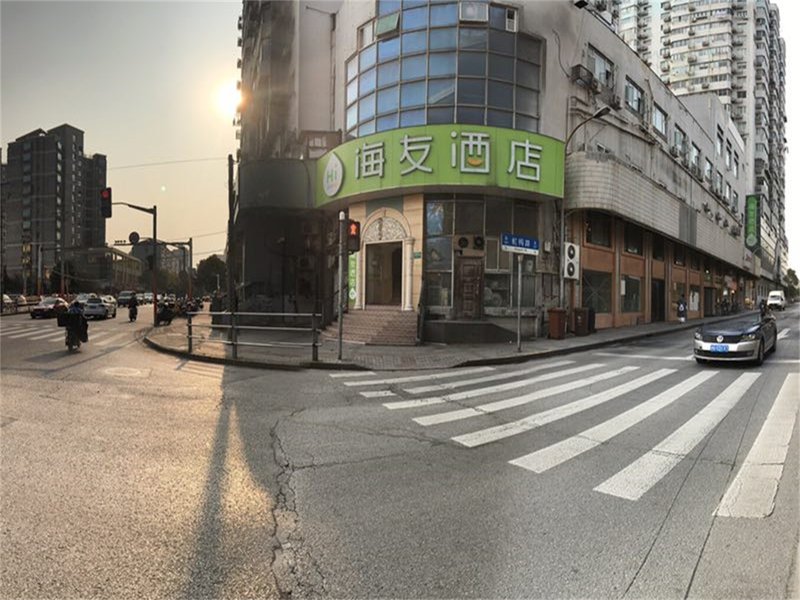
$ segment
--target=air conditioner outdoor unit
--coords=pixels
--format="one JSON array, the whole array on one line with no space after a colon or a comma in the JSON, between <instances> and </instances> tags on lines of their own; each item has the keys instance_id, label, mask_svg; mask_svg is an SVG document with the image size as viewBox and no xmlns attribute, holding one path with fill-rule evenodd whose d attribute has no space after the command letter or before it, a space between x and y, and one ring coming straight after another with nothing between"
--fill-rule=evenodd
<instances>
[{"instance_id":1,"label":"air conditioner outdoor unit","mask_svg":"<svg viewBox=\"0 0 800 600\"><path fill-rule=\"evenodd\" d=\"M583 65L577 64L571 68L571 80L574 82L587 87L591 87L595 80L592 71Z\"/></svg>"},{"instance_id":2,"label":"air conditioner outdoor unit","mask_svg":"<svg viewBox=\"0 0 800 600\"><path fill-rule=\"evenodd\" d=\"M678 147L676 146L671 146L669 151L672 156L675 157L679 156L680 151Z\"/></svg>"}]
</instances>

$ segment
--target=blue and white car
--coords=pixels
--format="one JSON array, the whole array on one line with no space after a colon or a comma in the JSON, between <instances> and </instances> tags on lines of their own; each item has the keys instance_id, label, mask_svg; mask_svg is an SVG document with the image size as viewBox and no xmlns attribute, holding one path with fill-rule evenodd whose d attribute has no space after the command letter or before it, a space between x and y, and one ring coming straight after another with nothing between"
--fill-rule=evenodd
<instances>
[{"instance_id":1,"label":"blue and white car","mask_svg":"<svg viewBox=\"0 0 800 600\"><path fill-rule=\"evenodd\" d=\"M759 365L763 363L764 357L767 353L775 353L777 345L777 330L776 319L770 314L761 317L758 313L728 322L701 326L694 332L694 358L699 363L704 363L710 361L752 361Z\"/></svg>"}]
</instances>

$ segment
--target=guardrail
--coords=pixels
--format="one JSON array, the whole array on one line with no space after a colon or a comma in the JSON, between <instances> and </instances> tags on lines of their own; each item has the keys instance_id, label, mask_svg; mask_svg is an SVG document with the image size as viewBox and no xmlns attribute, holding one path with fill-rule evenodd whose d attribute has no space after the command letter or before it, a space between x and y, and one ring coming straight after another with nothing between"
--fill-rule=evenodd
<instances>
[{"instance_id":1,"label":"guardrail","mask_svg":"<svg viewBox=\"0 0 800 600\"><path fill-rule=\"evenodd\" d=\"M311 347L312 361L318 361L319 333L318 326L320 315L316 313L280 313L236 312L232 313L226 312L187 312L187 338L189 355L193 350L193 339L203 339L207 342L224 344L231 346L234 359L238 358L238 346L265 347ZM308 332L311 336L311 342L246 342L238 340L239 334L242 330ZM237 322L243 317L249 317L270 319L275 318L291 318L310 319L311 327L269 326L251 325L241 324ZM212 329L225 330L229 332L228 339L212 339L199 336L193 334L193 327L206 327ZM199 315L208 315L212 317L212 322L208 324L193 323L192 317ZM227 317L228 323L213 323L214 316Z\"/></svg>"}]
</instances>

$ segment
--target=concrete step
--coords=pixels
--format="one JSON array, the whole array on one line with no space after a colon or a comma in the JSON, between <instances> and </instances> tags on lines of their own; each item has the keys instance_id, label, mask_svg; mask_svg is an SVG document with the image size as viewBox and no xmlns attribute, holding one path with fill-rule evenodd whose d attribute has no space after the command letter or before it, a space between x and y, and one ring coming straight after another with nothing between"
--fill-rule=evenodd
<instances>
[{"instance_id":1,"label":"concrete step","mask_svg":"<svg viewBox=\"0 0 800 600\"><path fill-rule=\"evenodd\" d=\"M344 315L343 338L349 341L378 345L414 345L416 341L417 316L415 312L404 312L394 308L371 307L365 310L354 310ZM334 323L321 334L328 339L338 339L338 325Z\"/></svg>"}]
</instances>

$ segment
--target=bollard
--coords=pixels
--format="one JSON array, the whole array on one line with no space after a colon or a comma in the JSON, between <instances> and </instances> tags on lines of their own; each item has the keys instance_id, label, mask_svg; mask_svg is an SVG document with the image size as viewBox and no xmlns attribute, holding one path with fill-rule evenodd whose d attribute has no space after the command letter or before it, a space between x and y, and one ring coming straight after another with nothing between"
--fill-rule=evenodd
<instances>
[{"instance_id":1,"label":"bollard","mask_svg":"<svg viewBox=\"0 0 800 600\"><path fill-rule=\"evenodd\" d=\"M236 326L236 314L232 312L231 315L231 332L232 348L233 358L236 359L238 358L237 333Z\"/></svg>"},{"instance_id":2,"label":"bollard","mask_svg":"<svg viewBox=\"0 0 800 600\"><path fill-rule=\"evenodd\" d=\"M188 353L191 354L192 352L192 339L193 341L192 334L192 317L191 313L187 313L188 343Z\"/></svg>"},{"instance_id":3,"label":"bollard","mask_svg":"<svg viewBox=\"0 0 800 600\"><path fill-rule=\"evenodd\" d=\"M318 362L318 337L317 324L317 315L312 313L312 319L311 317L312 327L312 362Z\"/></svg>"}]
</instances>

